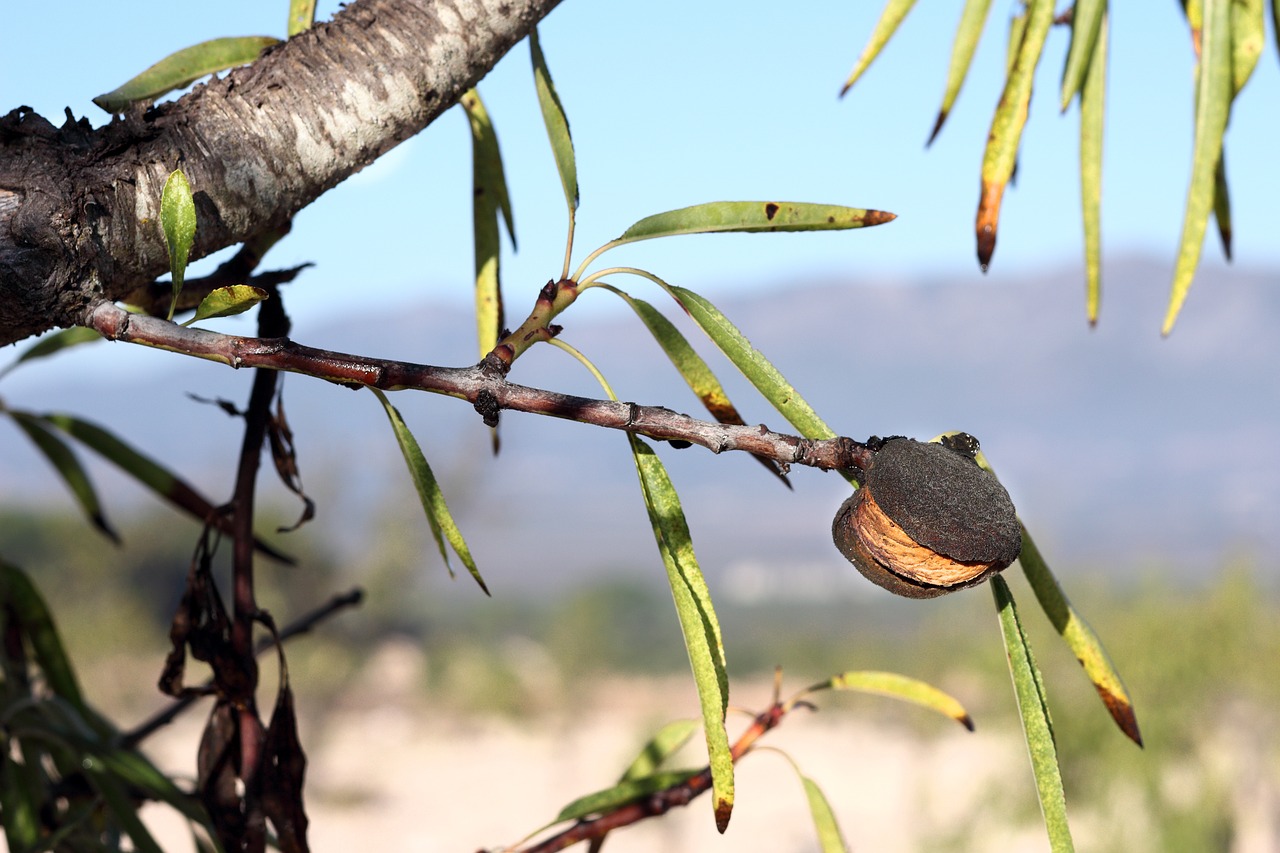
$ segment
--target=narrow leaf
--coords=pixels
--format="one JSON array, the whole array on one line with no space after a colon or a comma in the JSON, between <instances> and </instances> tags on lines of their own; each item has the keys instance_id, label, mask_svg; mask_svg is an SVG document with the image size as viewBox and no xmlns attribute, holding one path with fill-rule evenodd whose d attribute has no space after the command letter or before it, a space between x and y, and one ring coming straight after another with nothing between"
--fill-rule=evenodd
<instances>
[{"instance_id":1,"label":"narrow leaf","mask_svg":"<svg viewBox=\"0 0 1280 853\"><path fill-rule=\"evenodd\" d=\"M1070 602L1039 551L1025 525L1022 529L1023 546L1018 560L1045 614L1080 663L1108 711L1121 731L1139 746L1143 744L1133 703L1119 673L1110 660L1101 641Z\"/></svg>"},{"instance_id":2,"label":"narrow leaf","mask_svg":"<svg viewBox=\"0 0 1280 853\"><path fill-rule=\"evenodd\" d=\"M24 362L50 356L65 349L86 343L102 340L102 336L95 330L85 327L70 327L43 337L38 341L25 349L16 360L0 370L0 376L3 376Z\"/></svg>"},{"instance_id":3,"label":"narrow leaf","mask_svg":"<svg viewBox=\"0 0 1280 853\"><path fill-rule=\"evenodd\" d=\"M468 117L471 132L473 177L473 216L476 324L479 355L482 360L497 344L504 321L500 277L500 243L498 217L500 211L505 221L509 237L515 242L512 215L500 150L491 121L478 92L474 88L462 96L461 103Z\"/></svg>"},{"instance_id":4,"label":"narrow leaf","mask_svg":"<svg viewBox=\"0 0 1280 853\"><path fill-rule=\"evenodd\" d=\"M93 102L109 113L120 113L131 103L154 98L185 86L206 75L252 62L266 48L279 43L279 39L263 36L217 38L177 51L144 71L113 91L94 97Z\"/></svg>"},{"instance_id":5,"label":"narrow leaf","mask_svg":"<svg viewBox=\"0 0 1280 853\"><path fill-rule=\"evenodd\" d=\"M805 437L815 439L833 438L836 434L765 356L752 346L749 340L711 303L692 291L676 286L663 284L664 288L681 304L698 325L766 399L772 405Z\"/></svg>"},{"instance_id":6,"label":"narrow leaf","mask_svg":"<svg viewBox=\"0 0 1280 853\"><path fill-rule=\"evenodd\" d=\"M642 748L637 756L621 776L619 781L629 781L651 776L675 753L684 746L700 726L700 721L687 719L674 721L663 726Z\"/></svg>"},{"instance_id":7,"label":"narrow leaf","mask_svg":"<svg viewBox=\"0 0 1280 853\"><path fill-rule=\"evenodd\" d=\"M1228 261L1232 261L1232 225L1230 197L1226 174L1226 154L1224 149L1219 157L1214 177L1214 188L1213 211L1225 257Z\"/></svg>"},{"instance_id":8,"label":"narrow leaf","mask_svg":"<svg viewBox=\"0 0 1280 853\"><path fill-rule=\"evenodd\" d=\"M260 288L248 285L233 285L215 289L205 296L196 310L194 316L182 325L190 325L205 319L220 317L231 316L245 312L269 297L268 292Z\"/></svg>"},{"instance_id":9,"label":"narrow leaf","mask_svg":"<svg viewBox=\"0 0 1280 853\"><path fill-rule=\"evenodd\" d=\"M579 202L579 192L574 151L567 118L554 86L541 49L536 27L529 35L536 92L558 170L570 214L577 209Z\"/></svg>"},{"instance_id":10,"label":"narrow leaf","mask_svg":"<svg viewBox=\"0 0 1280 853\"><path fill-rule=\"evenodd\" d=\"M653 532L668 576L700 700L712 779L713 806L717 828L723 833L728 825L734 801L734 768L725 722L728 698L728 681L721 633L706 583L698 564L680 501L663 465L651 448L636 436L628 434Z\"/></svg>"},{"instance_id":11,"label":"narrow leaf","mask_svg":"<svg viewBox=\"0 0 1280 853\"><path fill-rule=\"evenodd\" d=\"M314 24L316 4L315 0L290 0L290 6L288 20L288 35L291 37L307 30Z\"/></svg>"},{"instance_id":12,"label":"narrow leaf","mask_svg":"<svg viewBox=\"0 0 1280 853\"><path fill-rule=\"evenodd\" d=\"M1167 336L1171 332L1187 296L1199 261L1209 214L1213 204L1215 176L1230 107L1231 89L1231 66L1230 0L1204 0L1204 21L1201 44L1201 58L1197 72L1195 122L1192 170L1178 255L1162 334Z\"/></svg>"},{"instance_id":13,"label":"narrow leaf","mask_svg":"<svg viewBox=\"0 0 1280 853\"><path fill-rule=\"evenodd\" d=\"M1277 50L1280 51L1280 0L1271 0L1270 8L1271 10L1272 30L1276 43Z\"/></svg>"},{"instance_id":14,"label":"narrow leaf","mask_svg":"<svg viewBox=\"0 0 1280 853\"><path fill-rule=\"evenodd\" d=\"M1081 195L1086 271L1086 306L1088 321L1092 326L1097 322L1100 304L1101 231L1100 214L1108 39L1108 20L1104 11L1081 92L1080 142Z\"/></svg>"},{"instance_id":15,"label":"narrow leaf","mask_svg":"<svg viewBox=\"0 0 1280 853\"><path fill-rule=\"evenodd\" d=\"M1013 173L1022 134L1028 114L1033 79L1053 17L1054 9L1053 0L1030 0L1027 5L1026 29L994 115L984 155L981 177L981 194L975 226L979 263L984 273L989 266L995 247L998 222L1003 194Z\"/></svg>"},{"instance_id":16,"label":"narrow leaf","mask_svg":"<svg viewBox=\"0 0 1280 853\"><path fill-rule=\"evenodd\" d=\"M1234 99L1251 77L1262 51L1265 35L1263 0L1235 0L1231 5L1230 17L1232 61L1232 98Z\"/></svg>"},{"instance_id":17,"label":"narrow leaf","mask_svg":"<svg viewBox=\"0 0 1280 853\"><path fill-rule=\"evenodd\" d=\"M800 778L804 789L821 850L825 853L846 853L850 848L841 831L830 804L821 789L810 777L800 774Z\"/></svg>"},{"instance_id":18,"label":"narrow leaf","mask_svg":"<svg viewBox=\"0 0 1280 853\"><path fill-rule=\"evenodd\" d=\"M1051 850L1055 853L1067 853L1074 850L1066 813L1065 798L1054 737L1040 673L1021 625L1011 591L1002 577L994 575L990 582L997 609L1011 673Z\"/></svg>"},{"instance_id":19,"label":"narrow leaf","mask_svg":"<svg viewBox=\"0 0 1280 853\"><path fill-rule=\"evenodd\" d=\"M612 243L611 247L644 240L684 234L742 232L774 232L840 230L879 225L892 221L897 215L883 211L822 204L764 201L738 201L705 203L653 215L636 222Z\"/></svg>"},{"instance_id":20,"label":"narrow leaf","mask_svg":"<svg viewBox=\"0 0 1280 853\"><path fill-rule=\"evenodd\" d=\"M892 36L904 18L914 5L915 0L888 0L884 9L872 32L870 39L841 90L842 97L869 66Z\"/></svg>"},{"instance_id":21,"label":"narrow leaf","mask_svg":"<svg viewBox=\"0 0 1280 853\"><path fill-rule=\"evenodd\" d=\"M74 438L169 503L203 523L212 522L225 532L230 532L229 519L217 512L215 505L181 478L151 458L139 452L112 433L93 423L64 413L47 413L39 417L42 421L56 427ZM281 562L292 564L293 560L255 537L255 546L262 553Z\"/></svg>"},{"instance_id":22,"label":"narrow leaf","mask_svg":"<svg viewBox=\"0 0 1280 853\"><path fill-rule=\"evenodd\" d=\"M956 31L941 108L926 145L931 145L938 135L953 106L965 80L989 12L991 0L966 0L959 24Z\"/></svg>"},{"instance_id":23,"label":"narrow leaf","mask_svg":"<svg viewBox=\"0 0 1280 853\"><path fill-rule=\"evenodd\" d=\"M77 457L62 439L50 431L40 419L29 413L10 410L9 414L56 469L75 497L85 515L99 530L118 544L121 539L107 521L92 483Z\"/></svg>"},{"instance_id":24,"label":"narrow leaf","mask_svg":"<svg viewBox=\"0 0 1280 853\"><path fill-rule=\"evenodd\" d=\"M952 696L923 681L891 672L865 671L848 671L810 687L806 693L824 689L849 690L889 697L912 703L944 715L958 722L971 732L974 728L972 720L960 702Z\"/></svg>"},{"instance_id":25,"label":"narrow leaf","mask_svg":"<svg viewBox=\"0 0 1280 853\"><path fill-rule=\"evenodd\" d=\"M179 168L169 175L163 188L161 203L161 223L165 241L168 248L173 286L173 297L168 317L172 319L178 296L183 286L186 268L196 229L196 215L191 187L185 175Z\"/></svg>"},{"instance_id":26,"label":"narrow leaf","mask_svg":"<svg viewBox=\"0 0 1280 853\"><path fill-rule=\"evenodd\" d=\"M596 814L605 813L663 790L680 785L696 775L696 770L658 772L654 774L621 782L614 786L579 798L566 805L557 815L553 823L577 820Z\"/></svg>"},{"instance_id":27,"label":"narrow leaf","mask_svg":"<svg viewBox=\"0 0 1280 853\"><path fill-rule=\"evenodd\" d=\"M418 444L399 413L380 389L370 387L371 391L377 396L387 414L413 480L432 532L447 569L453 575L446 547L446 541L458 556L486 595L490 593L450 512L435 477Z\"/></svg>"},{"instance_id":28,"label":"narrow leaf","mask_svg":"<svg viewBox=\"0 0 1280 853\"><path fill-rule=\"evenodd\" d=\"M1072 97L1084 87L1086 76L1093 63L1092 55L1098 42L1101 25L1106 12L1107 0L1076 0L1073 9L1071 27L1071 41L1063 75L1061 94L1061 109L1065 112Z\"/></svg>"},{"instance_id":29,"label":"narrow leaf","mask_svg":"<svg viewBox=\"0 0 1280 853\"><path fill-rule=\"evenodd\" d=\"M630 305L657 341L688 386L717 421L722 424L743 425L745 421L729 399L723 387L710 368L679 330L665 316L646 301L634 298L623 291L608 285L603 287L616 294ZM773 460L755 457L768 470L790 487L786 476Z\"/></svg>"},{"instance_id":30,"label":"narrow leaf","mask_svg":"<svg viewBox=\"0 0 1280 853\"><path fill-rule=\"evenodd\" d=\"M51 614L44 600L26 573L17 567L0 561L0 597L18 621L31 646L34 657L53 693L72 705L78 712L85 713L87 709L73 668L67 656Z\"/></svg>"},{"instance_id":31,"label":"narrow leaf","mask_svg":"<svg viewBox=\"0 0 1280 853\"><path fill-rule=\"evenodd\" d=\"M87 757L80 763L91 786L102 796L108 811L127 835L132 843L132 849L141 853L163 853L162 849L144 825L137 812L137 805L119 779L102 765L101 761L94 757Z\"/></svg>"},{"instance_id":32,"label":"narrow leaf","mask_svg":"<svg viewBox=\"0 0 1280 853\"><path fill-rule=\"evenodd\" d=\"M40 838L42 829L39 814L41 805L36 794L43 787L31 784L22 771L27 769L12 756L7 756L0 764L0 812L4 816L3 827L8 850L14 851L32 849Z\"/></svg>"}]
</instances>

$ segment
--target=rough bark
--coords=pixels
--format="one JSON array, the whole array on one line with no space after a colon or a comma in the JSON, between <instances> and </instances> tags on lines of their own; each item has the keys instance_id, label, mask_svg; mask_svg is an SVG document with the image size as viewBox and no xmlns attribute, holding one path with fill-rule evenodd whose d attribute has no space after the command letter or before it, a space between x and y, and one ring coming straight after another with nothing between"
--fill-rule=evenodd
<instances>
[{"instance_id":1,"label":"rough bark","mask_svg":"<svg viewBox=\"0 0 1280 853\"><path fill-rule=\"evenodd\" d=\"M101 299L116 299L167 272L168 259L159 224L160 191L169 172L180 165L196 192L198 227L192 260L286 224L297 211L427 125L452 105L560 1L552 0L357 0L333 18L264 53L256 62L200 86L176 102L130 113L97 130L69 114L61 129L23 106L0 118L0 346L56 327L76 324Z\"/></svg>"}]
</instances>

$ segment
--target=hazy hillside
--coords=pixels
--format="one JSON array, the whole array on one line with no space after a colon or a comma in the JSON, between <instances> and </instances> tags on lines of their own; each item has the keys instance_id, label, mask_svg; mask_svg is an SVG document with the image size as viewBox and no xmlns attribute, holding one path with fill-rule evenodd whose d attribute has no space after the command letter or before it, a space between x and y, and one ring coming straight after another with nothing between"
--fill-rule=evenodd
<instances>
[{"instance_id":1,"label":"hazy hillside","mask_svg":"<svg viewBox=\"0 0 1280 853\"><path fill-rule=\"evenodd\" d=\"M780 368L836 429L853 436L904 434L925 438L951 428L977 434L1051 561L1062 568L1089 567L1135 577L1156 559L1193 574L1209 573L1231 554L1268 554L1280 546L1280 443L1273 438L1280 415L1274 364L1280 363L1280 297L1274 273L1205 269L1175 335L1164 341L1157 336L1169 271L1163 266L1125 260L1107 267L1102 324L1093 331L1084 324L1080 275L1069 268L1000 288L975 277L847 284L836 279L782 282L732 298L710 290L719 305ZM503 417L501 455L492 459L487 434L470 408L455 401L401 393L396 399L436 470L492 586L542 587L582 572L612 568L660 573L623 438L595 428L511 413ZM708 572L736 574L726 591L750 596L866 591L829 544L829 522L847 489L835 476L796 470L790 493L749 459L715 459L703 451L663 449ZM248 374L117 345L96 345L80 354L24 368L0 385L7 406L74 411L103 422L190 476L216 497L227 494L238 435L237 422L186 398L187 393L243 401ZM394 535L421 544L423 564L437 571L428 535L384 417L373 396L291 376L284 397L298 443L304 480L320 502L319 532L348 554ZM421 303L320 328L296 327L294 336L310 345L445 364L474 361L471 320L461 310ZM596 360L622 397L697 411L695 402L633 317L618 310L567 316L565 338ZM7 422L0 430L0 500L69 503L25 440ZM598 396L589 376L561 353L547 349L518 363L513 381ZM746 417L783 429L784 424L724 368L721 374ZM103 474L110 506L137 503L142 493ZM584 298L599 306L611 297L594 293ZM512 315L526 306L512 297Z\"/></svg>"}]
</instances>

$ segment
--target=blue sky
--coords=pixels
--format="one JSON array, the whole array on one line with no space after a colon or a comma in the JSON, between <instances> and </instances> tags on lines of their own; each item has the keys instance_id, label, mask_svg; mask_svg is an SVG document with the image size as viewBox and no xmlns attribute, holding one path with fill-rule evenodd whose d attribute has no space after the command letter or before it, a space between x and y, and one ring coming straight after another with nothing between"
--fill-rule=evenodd
<instances>
[{"instance_id":1,"label":"blue sky","mask_svg":"<svg viewBox=\"0 0 1280 853\"><path fill-rule=\"evenodd\" d=\"M920 4L864 79L841 101L836 95L880 12L880 3L779 3L567 0L540 27L546 55L570 119L577 149L582 193L576 258L616 235L635 219L661 210L716 199L779 198L881 208L901 215L890 225L854 233L686 237L642 244L611 256L710 294L823 275L870 283L941 272L958 282L978 282L972 231L982 147L1000 84L1011 3L995 3L976 62L947 127L929 152L923 148L940 100L959 3ZM470 288L469 146L465 120L456 110L297 217L294 233L267 258L270 265L316 262L286 297L299 329L341 315L351 302L405 304L425 294L465 302ZM1105 254L1145 251L1173 263L1190 160L1192 55L1177 4L1118 4L1113 21L1103 208ZM27 103L56 122L65 106L99 124L108 117L89 101L179 47L221 35L283 34L287 3L250 0L183 6L149 0L125 4L68 2L55 17L44 4L14 4L6 11L7 47L0 57L0 110ZM1006 198L997 253L987 280L1006 283L1048 265L1076 264L1080 256L1076 109L1059 117L1055 100L1068 33L1055 27L1040 69L1016 187ZM559 273L566 214L534 98L527 47L521 44L480 84L502 141L515 209L519 252L506 260L504 277L511 314L522 313L540 284ZM1238 102L1226 143L1235 210L1237 263L1256 265L1280 262L1271 209L1280 174L1271 164L1277 127L1277 61L1270 35L1257 72ZM1212 233L1204 257L1221 257ZM337 3L321 3L320 17L333 14Z\"/></svg>"}]
</instances>

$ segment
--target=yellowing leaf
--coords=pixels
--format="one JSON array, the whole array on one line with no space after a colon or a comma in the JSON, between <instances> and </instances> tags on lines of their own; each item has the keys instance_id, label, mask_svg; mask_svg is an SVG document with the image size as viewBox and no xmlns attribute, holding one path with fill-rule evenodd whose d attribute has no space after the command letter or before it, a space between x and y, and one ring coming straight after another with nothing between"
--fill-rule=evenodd
<instances>
[{"instance_id":1,"label":"yellowing leaf","mask_svg":"<svg viewBox=\"0 0 1280 853\"><path fill-rule=\"evenodd\" d=\"M197 308L194 316L183 325L189 325L205 319L236 315L246 311L269 297L267 291L257 287L246 285L233 285L215 289L205 297Z\"/></svg>"}]
</instances>

